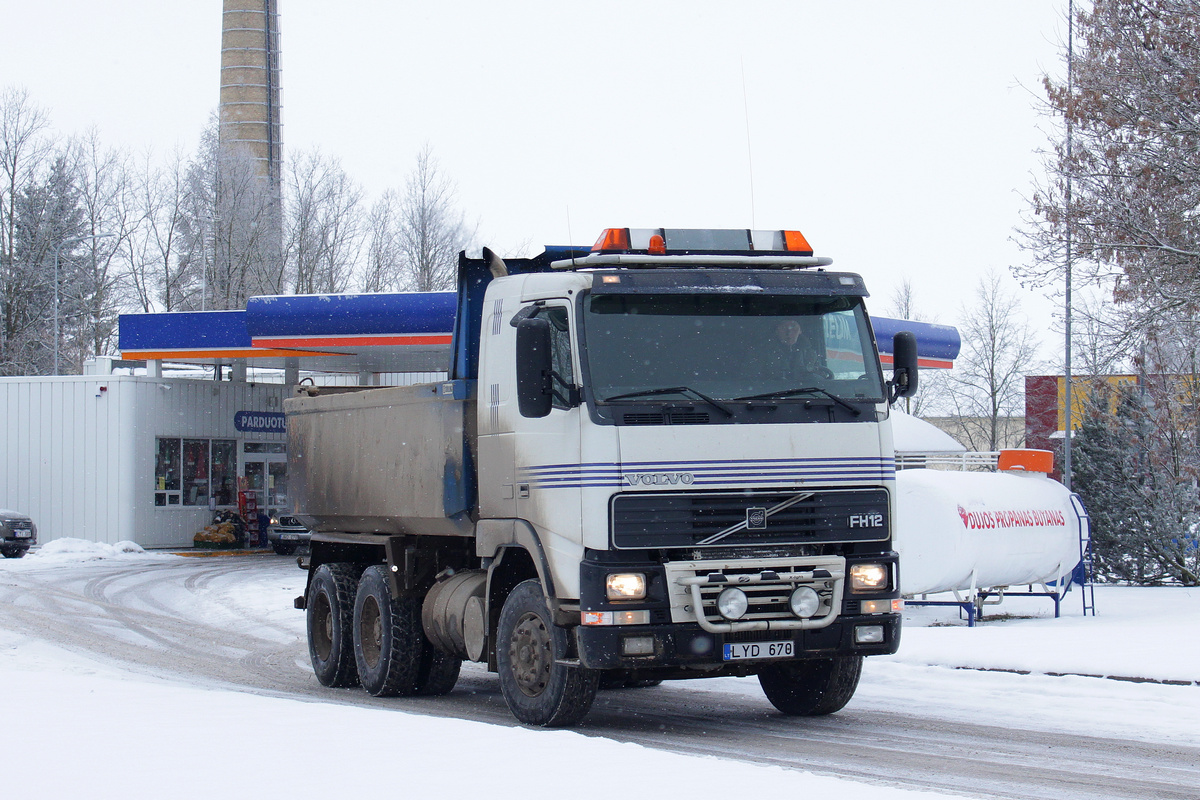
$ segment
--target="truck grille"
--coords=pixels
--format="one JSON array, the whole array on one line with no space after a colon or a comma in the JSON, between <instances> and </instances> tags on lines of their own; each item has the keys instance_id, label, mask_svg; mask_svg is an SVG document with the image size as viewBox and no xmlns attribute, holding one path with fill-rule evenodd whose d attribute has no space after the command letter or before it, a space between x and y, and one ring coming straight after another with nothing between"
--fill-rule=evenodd
<instances>
[{"instance_id":1,"label":"truck grille","mask_svg":"<svg viewBox=\"0 0 1200 800\"><path fill-rule=\"evenodd\" d=\"M704 629L720 632L778 631L825 627L839 614L843 590L845 562L841 557L827 556L783 561L760 560L729 562L669 562L665 565L670 589L673 622L699 622ZM717 599L724 588L735 587L745 592L749 605L746 614L736 622L723 619L717 609ZM808 586L817 592L821 600L820 609L810 618L801 620L792 613L788 602L792 591L799 586ZM698 609L695 603L696 589L702 601Z\"/></svg>"},{"instance_id":2,"label":"truck grille","mask_svg":"<svg viewBox=\"0 0 1200 800\"><path fill-rule=\"evenodd\" d=\"M623 493L612 498L610 514L612 541L617 549L783 545L886 540L890 534L889 496L884 489L845 490L797 489L780 492L669 492Z\"/></svg>"}]
</instances>

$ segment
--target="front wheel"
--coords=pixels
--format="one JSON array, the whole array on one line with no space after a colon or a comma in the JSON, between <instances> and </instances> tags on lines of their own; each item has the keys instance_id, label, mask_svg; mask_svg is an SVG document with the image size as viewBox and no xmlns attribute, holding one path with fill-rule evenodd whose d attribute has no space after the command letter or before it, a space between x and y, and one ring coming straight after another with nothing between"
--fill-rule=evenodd
<instances>
[{"instance_id":1,"label":"front wheel","mask_svg":"<svg viewBox=\"0 0 1200 800\"><path fill-rule=\"evenodd\" d=\"M522 723L546 727L572 726L587 714L595 698L598 682L596 672L561 663L568 650L568 631L554 625L539 583L535 580L527 580L518 585L506 599L500 615L497 635L499 676L502 693L512 714Z\"/></svg>"},{"instance_id":2,"label":"front wheel","mask_svg":"<svg viewBox=\"0 0 1200 800\"><path fill-rule=\"evenodd\" d=\"M759 673L760 684L768 700L782 713L792 716L816 716L830 714L842 709L853 696L859 680L863 657L858 655L828 659L795 661L764 667Z\"/></svg>"}]
</instances>

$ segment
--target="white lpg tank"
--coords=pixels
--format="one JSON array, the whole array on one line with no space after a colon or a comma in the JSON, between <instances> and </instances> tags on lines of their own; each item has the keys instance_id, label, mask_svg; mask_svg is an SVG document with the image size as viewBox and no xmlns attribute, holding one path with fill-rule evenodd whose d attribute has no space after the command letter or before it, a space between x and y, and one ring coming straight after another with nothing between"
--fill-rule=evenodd
<instances>
[{"instance_id":1,"label":"white lpg tank","mask_svg":"<svg viewBox=\"0 0 1200 800\"><path fill-rule=\"evenodd\" d=\"M1053 457L1049 451L1013 450L1000 452L1000 472L990 473L911 469L897 472L897 506L894 545L900 556L900 589L905 596L1048 582L1069 574L1080 560L1080 521L1071 502L1071 494L1062 484L1048 477Z\"/></svg>"}]
</instances>

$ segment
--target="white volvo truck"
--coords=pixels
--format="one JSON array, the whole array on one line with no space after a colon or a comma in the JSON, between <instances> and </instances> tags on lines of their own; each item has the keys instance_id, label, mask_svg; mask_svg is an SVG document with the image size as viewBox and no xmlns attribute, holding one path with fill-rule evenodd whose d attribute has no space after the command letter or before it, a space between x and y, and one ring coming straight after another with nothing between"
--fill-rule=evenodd
<instances>
[{"instance_id":1,"label":"white volvo truck","mask_svg":"<svg viewBox=\"0 0 1200 800\"><path fill-rule=\"evenodd\" d=\"M892 547L895 469L888 403L916 390L916 341L910 332L896 335L892 380L884 380L859 275L829 271L797 231L609 229L591 251L553 248L533 259L460 258L459 297L449 380L429 385L301 395L286 402L290 471L298 516L314 529L304 597L311 660L318 680L328 686L360 685L373 695L445 694L453 688L463 659L488 664L515 718L529 725L564 726L584 718L600 686L646 685L669 679L757 675L768 700L785 715L818 715L839 711L855 692L863 656L896 652L900 635L897 557Z\"/></svg>"}]
</instances>

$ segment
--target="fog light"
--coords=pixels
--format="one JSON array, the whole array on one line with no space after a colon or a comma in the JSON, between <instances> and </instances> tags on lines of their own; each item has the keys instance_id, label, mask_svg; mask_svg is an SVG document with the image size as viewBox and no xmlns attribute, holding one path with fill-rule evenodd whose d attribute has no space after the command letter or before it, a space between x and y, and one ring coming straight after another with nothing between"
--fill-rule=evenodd
<instances>
[{"instance_id":1,"label":"fog light","mask_svg":"<svg viewBox=\"0 0 1200 800\"><path fill-rule=\"evenodd\" d=\"M817 592L808 586L800 586L792 593L789 600L789 605L792 611L797 617L806 618L814 616L819 611L821 600Z\"/></svg>"},{"instance_id":2,"label":"fog light","mask_svg":"<svg viewBox=\"0 0 1200 800\"><path fill-rule=\"evenodd\" d=\"M884 642L884 628L880 625L863 625L855 627L854 639L856 644L877 644Z\"/></svg>"},{"instance_id":3,"label":"fog light","mask_svg":"<svg viewBox=\"0 0 1200 800\"><path fill-rule=\"evenodd\" d=\"M730 587L721 592L717 600L717 609L724 618L731 620L736 620L742 617L748 609L748 598L742 590Z\"/></svg>"},{"instance_id":4,"label":"fog light","mask_svg":"<svg viewBox=\"0 0 1200 800\"><path fill-rule=\"evenodd\" d=\"M851 591L856 592L874 591L886 589L888 581L888 569L882 564L855 564L850 567L849 574L849 582Z\"/></svg>"},{"instance_id":5,"label":"fog light","mask_svg":"<svg viewBox=\"0 0 1200 800\"><path fill-rule=\"evenodd\" d=\"M646 582L645 575L640 573L617 573L606 576L606 593L608 601L637 600L646 599Z\"/></svg>"},{"instance_id":6,"label":"fog light","mask_svg":"<svg viewBox=\"0 0 1200 800\"><path fill-rule=\"evenodd\" d=\"M640 656L653 655L655 651L655 637L651 636L622 637L621 646L622 655L631 656Z\"/></svg>"}]
</instances>

